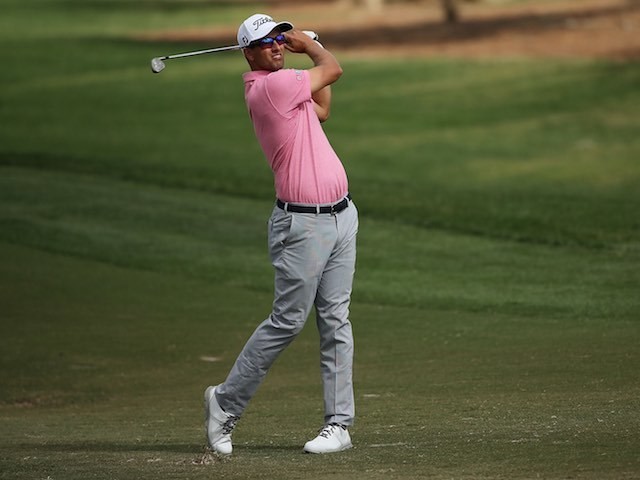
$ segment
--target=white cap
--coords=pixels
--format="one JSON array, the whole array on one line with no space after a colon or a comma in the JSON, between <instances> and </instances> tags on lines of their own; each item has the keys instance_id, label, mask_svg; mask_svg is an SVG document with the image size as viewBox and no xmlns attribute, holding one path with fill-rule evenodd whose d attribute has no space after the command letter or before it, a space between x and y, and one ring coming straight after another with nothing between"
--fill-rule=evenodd
<instances>
[{"instance_id":1,"label":"white cap","mask_svg":"<svg viewBox=\"0 0 640 480\"><path fill-rule=\"evenodd\" d=\"M289 22L281 22L277 23L268 15L258 13L253 15L248 18L240 25L237 36L238 44L243 48L248 46L253 41L266 37L272 31L277 28L282 32L291 30L295 27Z\"/></svg>"}]
</instances>

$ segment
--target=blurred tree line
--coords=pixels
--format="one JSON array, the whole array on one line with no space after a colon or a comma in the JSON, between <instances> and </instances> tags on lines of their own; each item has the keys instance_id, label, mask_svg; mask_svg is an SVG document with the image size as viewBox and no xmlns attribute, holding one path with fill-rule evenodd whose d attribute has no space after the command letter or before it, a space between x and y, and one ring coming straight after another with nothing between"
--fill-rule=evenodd
<instances>
[{"instance_id":1,"label":"blurred tree line","mask_svg":"<svg viewBox=\"0 0 640 480\"><path fill-rule=\"evenodd\" d=\"M445 21L449 23L454 23L458 21L460 17L459 10L459 4L462 0L434 0L439 3L442 10ZM386 3L391 3L392 0L337 0L340 2L354 7L363 6L370 10L382 10ZM465 1L476 1L478 0L463 0Z\"/></svg>"},{"instance_id":2,"label":"blurred tree line","mask_svg":"<svg viewBox=\"0 0 640 480\"><path fill-rule=\"evenodd\" d=\"M385 5L392 3L409 2L416 2L429 3L424 0L333 0L336 2L348 7L359 8L365 8L371 11L382 11ZM438 2L443 13L443 19L448 23L457 23L460 19L460 4L464 2L477 2L481 0L429 0L432 2ZM317 2L317 0L298 0L297 3L310 3ZM270 3L275 4L283 3L287 0L271 0Z\"/></svg>"}]
</instances>

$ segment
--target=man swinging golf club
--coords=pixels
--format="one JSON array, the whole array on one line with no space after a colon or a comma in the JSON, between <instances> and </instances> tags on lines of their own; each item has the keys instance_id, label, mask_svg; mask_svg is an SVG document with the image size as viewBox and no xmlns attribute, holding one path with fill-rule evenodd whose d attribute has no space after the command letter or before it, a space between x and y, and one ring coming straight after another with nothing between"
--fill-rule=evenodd
<instances>
[{"instance_id":1,"label":"man swinging golf club","mask_svg":"<svg viewBox=\"0 0 640 480\"><path fill-rule=\"evenodd\" d=\"M271 314L256 329L245 345L224 382L207 388L204 395L208 445L219 454L232 453L231 433L274 361L301 331L314 306L320 341L320 358L324 397L324 425L318 436L304 445L304 451L310 453L339 452L352 446L347 428L354 422L354 400L352 380L353 346L352 328L349 319L349 306L355 267L358 214L349 194L347 178L344 168L325 135L321 125L329 116L332 84L342 75L342 69L334 56L317 42L288 22L277 23L268 15L256 14L243 21L238 32L238 39L251 71L244 74L245 99L258 141L273 171L277 200L268 223L268 239L270 258L275 271L274 299ZM286 51L308 55L315 66L307 70L284 69Z\"/></svg>"}]
</instances>

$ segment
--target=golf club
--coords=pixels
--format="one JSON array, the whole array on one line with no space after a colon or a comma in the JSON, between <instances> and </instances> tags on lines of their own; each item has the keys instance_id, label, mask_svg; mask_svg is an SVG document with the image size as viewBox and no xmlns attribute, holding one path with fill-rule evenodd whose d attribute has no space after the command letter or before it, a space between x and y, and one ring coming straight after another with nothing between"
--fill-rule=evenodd
<instances>
[{"instance_id":1,"label":"golf club","mask_svg":"<svg viewBox=\"0 0 640 480\"><path fill-rule=\"evenodd\" d=\"M153 73L160 73L165 67L165 60L180 58L199 55L219 52L237 50L241 49L240 45L235 45L233 46L229 46L209 49L178 54L169 55L160 57L153 58L151 61L151 69Z\"/></svg>"},{"instance_id":2,"label":"golf club","mask_svg":"<svg viewBox=\"0 0 640 480\"><path fill-rule=\"evenodd\" d=\"M206 54L227 51L239 50L243 47L239 45L235 45L231 46L227 46L209 49L169 55L160 57L156 57L151 60L151 69L153 73L160 73L165 67L165 60L181 58ZM308 36L317 41L319 37L314 31L302 31Z\"/></svg>"}]
</instances>

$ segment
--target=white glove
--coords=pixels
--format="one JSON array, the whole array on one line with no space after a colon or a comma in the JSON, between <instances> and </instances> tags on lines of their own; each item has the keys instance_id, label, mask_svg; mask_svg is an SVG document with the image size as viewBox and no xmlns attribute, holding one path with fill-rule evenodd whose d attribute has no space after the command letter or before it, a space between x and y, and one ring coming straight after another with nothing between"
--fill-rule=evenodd
<instances>
[{"instance_id":1,"label":"white glove","mask_svg":"<svg viewBox=\"0 0 640 480\"><path fill-rule=\"evenodd\" d=\"M323 48L324 48L322 44L318 41L319 37L317 33L313 31L305 30L302 32L311 38L319 45Z\"/></svg>"}]
</instances>

